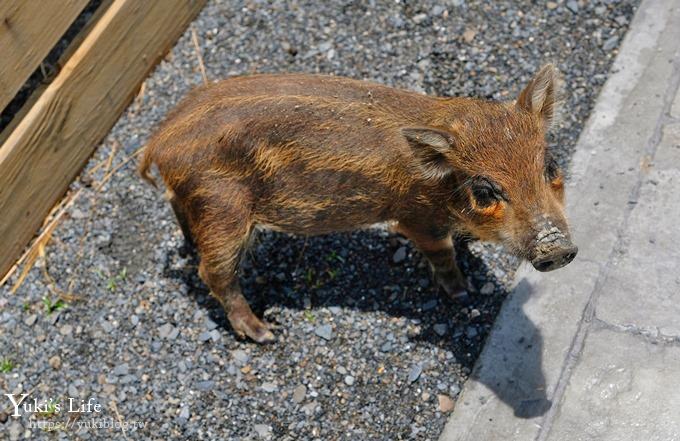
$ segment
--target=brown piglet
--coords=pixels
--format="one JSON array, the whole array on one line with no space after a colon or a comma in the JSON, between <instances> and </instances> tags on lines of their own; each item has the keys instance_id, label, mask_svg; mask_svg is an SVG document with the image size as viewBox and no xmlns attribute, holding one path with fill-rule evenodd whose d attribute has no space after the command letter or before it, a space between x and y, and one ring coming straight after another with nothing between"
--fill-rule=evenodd
<instances>
[{"instance_id":1,"label":"brown piglet","mask_svg":"<svg viewBox=\"0 0 680 441\"><path fill-rule=\"evenodd\" d=\"M514 254L528 260L541 272L566 266L576 255L564 214L563 177L547 147L545 136L555 117L559 78L553 65L544 65L513 102L495 102L471 98L437 98L367 82L332 76L293 74L238 76L193 90L170 114L148 144L139 168L142 176L151 181L149 167L156 164L185 237L194 243L200 256L199 274L223 306L235 333L262 343L275 339L269 325L255 316L240 291L237 274L238 264L256 226L296 234L311 235L350 230L388 221L397 231L409 238L428 259L438 282L451 297L466 292L466 282L455 261L453 238L465 236L501 243Z\"/></svg>"}]
</instances>

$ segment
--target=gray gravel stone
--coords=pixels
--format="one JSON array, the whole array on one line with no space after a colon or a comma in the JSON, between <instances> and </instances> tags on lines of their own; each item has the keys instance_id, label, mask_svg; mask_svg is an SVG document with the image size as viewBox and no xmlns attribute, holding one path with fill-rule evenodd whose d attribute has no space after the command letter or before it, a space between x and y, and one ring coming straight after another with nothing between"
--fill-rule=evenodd
<instances>
[{"instance_id":1,"label":"gray gravel stone","mask_svg":"<svg viewBox=\"0 0 680 441\"><path fill-rule=\"evenodd\" d=\"M129 372L129 367L128 363L123 363L114 367L112 374L118 376L123 376L128 374Z\"/></svg>"},{"instance_id":2,"label":"gray gravel stone","mask_svg":"<svg viewBox=\"0 0 680 441\"><path fill-rule=\"evenodd\" d=\"M393 256L393 262L395 263L399 263L405 260L407 251L405 247L399 247Z\"/></svg>"},{"instance_id":3,"label":"gray gravel stone","mask_svg":"<svg viewBox=\"0 0 680 441\"><path fill-rule=\"evenodd\" d=\"M333 330L331 325L325 324L327 325L320 325L315 328L315 334L323 339L327 341L331 340L333 336Z\"/></svg>"},{"instance_id":4,"label":"gray gravel stone","mask_svg":"<svg viewBox=\"0 0 680 441\"><path fill-rule=\"evenodd\" d=\"M196 384L196 389L202 391L209 391L215 388L215 382L213 381L208 380L206 381L201 381L197 383Z\"/></svg>"},{"instance_id":5,"label":"gray gravel stone","mask_svg":"<svg viewBox=\"0 0 680 441\"><path fill-rule=\"evenodd\" d=\"M420 24L424 22L428 18L427 14L423 13L413 16L412 20L413 20L415 24Z\"/></svg>"},{"instance_id":6,"label":"gray gravel stone","mask_svg":"<svg viewBox=\"0 0 680 441\"><path fill-rule=\"evenodd\" d=\"M270 425L262 424L255 424L254 427L254 431L256 432L257 436L261 438L262 439L269 439L271 436L272 429Z\"/></svg>"},{"instance_id":7,"label":"gray gravel stone","mask_svg":"<svg viewBox=\"0 0 680 441\"><path fill-rule=\"evenodd\" d=\"M265 392L270 393L275 391L278 390L278 386L274 383L270 382L264 382L263 384L262 382L261 389Z\"/></svg>"},{"instance_id":8,"label":"gray gravel stone","mask_svg":"<svg viewBox=\"0 0 680 441\"><path fill-rule=\"evenodd\" d=\"M188 421L190 417L190 411L188 406L183 406L180 411L178 418L178 423L181 425L185 425Z\"/></svg>"},{"instance_id":9,"label":"gray gravel stone","mask_svg":"<svg viewBox=\"0 0 680 441\"><path fill-rule=\"evenodd\" d=\"M476 327L472 326L468 326L466 329L465 333L468 338L473 338L477 336L478 335L478 331Z\"/></svg>"},{"instance_id":10,"label":"gray gravel stone","mask_svg":"<svg viewBox=\"0 0 680 441\"><path fill-rule=\"evenodd\" d=\"M87 217L87 214L81 210L77 208L74 208L70 213L70 217L74 219L83 219Z\"/></svg>"},{"instance_id":11,"label":"gray gravel stone","mask_svg":"<svg viewBox=\"0 0 680 441\"><path fill-rule=\"evenodd\" d=\"M301 407L301 409L306 415L310 415L314 414L315 410L317 405L316 402L310 402Z\"/></svg>"},{"instance_id":12,"label":"gray gravel stone","mask_svg":"<svg viewBox=\"0 0 680 441\"><path fill-rule=\"evenodd\" d=\"M8 429L9 437L10 440L13 441L19 440L23 432L23 428L20 422L16 421L15 421L10 424Z\"/></svg>"},{"instance_id":13,"label":"gray gravel stone","mask_svg":"<svg viewBox=\"0 0 680 441\"><path fill-rule=\"evenodd\" d=\"M408 381L409 383L413 383L418 380L422 372L422 365L418 364L414 364L411 368L408 375Z\"/></svg>"},{"instance_id":14,"label":"gray gravel stone","mask_svg":"<svg viewBox=\"0 0 680 441\"><path fill-rule=\"evenodd\" d=\"M37 320L37 316L36 314L32 314L24 319L24 324L26 324L28 326L33 326L33 325Z\"/></svg>"},{"instance_id":15,"label":"gray gravel stone","mask_svg":"<svg viewBox=\"0 0 680 441\"><path fill-rule=\"evenodd\" d=\"M440 336L442 336L446 335L448 328L447 324L439 323L433 326L434 331Z\"/></svg>"},{"instance_id":16,"label":"gray gravel stone","mask_svg":"<svg viewBox=\"0 0 680 441\"><path fill-rule=\"evenodd\" d=\"M482 287L480 291L481 294L486 295L494 294L495 286L493 282L486 282Z\"/></svg>"},{"instance_id":17,"label":"gray gravel stone","mask_svg":"<svg viewBox=\"0 0 680 441\"><path fill-rule=\"evenodd\" d=\"M118 381L119 384L125 384L137 382L138 380L137 376L136 376L132 374L122 376Z\"/></svg>"},{"instance_id":18,"label":"gray gravel stone","mask_svg":"<svg viewBox=\"0 0 680 441\"><path fill-rule=\"evenodd\" d=\"M294 390L292 396L293 401L298 404L304 401L305 396L307 391L306 387L303 385L298 385Z\"/></svg>"},{"instance_id":19,"label":"gray gravel stone","mask_svg":"<svg viewBox=\"0 0 680 441\"><path fill-rule=\"evenodd\" d=\"M567 8L572 12L576 14L579 10L579 6L577 1L573 0L569 0L566 4Z\"/></svg>"},{"instance_id":20,"label":"gray gravel stone","mask_svg":"<svg viewBox=\"0 0 680 441\"><path fill-rule=\"evenodd\" d=\"M215 342L219 342L221 339L222 335L218 329L214 329L208 334L210 334L210 338Z\"/></svg>"},{"instance_id":21,"label":"gray gravel stone","mask_svg":"<svg viewBox=\"0 0 680 441\"><path fill-rule=\"evenodd\" d=\"M112 332L114 328L113 325L106 320L102 320L100 323L100 325L101 327L104 332L108 333ZM57 319L59 317L55 315L55 319Z\"/></svg>"},{"instance_id":22,"label":"gray gravel stone","mask_svg":"<svg viewBox=\"0 0 680 441\"><path fill-rule=\"evenodd\" d=\"M344 383L349 386L350 386L354 385L355 379L353 376L349 375L346 375L344 379Z\"/></svg>"},{"instance_id":23,"label":"gray gravel stone","mask_svg":"<svg viewBox=\"0 0 680 441\"><path fill-rule=\"evenodd\" d=\"M629 21L626 17L621 15L616 17L615 20L619 25L620 26L625 26L627 25Z\"/></svg>"},{"instance_id":24,"label":"gray gravel stone","mask_svg":"<svg viewBox=\"0 0 680 441\"><path fill-rule=\"evenodd\" d=\"M424 312L429 311L435 308L438 304L438 303L437 299L433 299L424 303L422 307L422 311Z\"/></svg>"},{"instance_id":25,"label":"gray gravel stone","mask_svg":"<svg viewBox=\"0 0 680 441\"><path fill-rule=\"evenodd\" d=\"M617 36L612 36L605 41L602 46L603 51L608 52L609 52L613 49L618 46L619 37Z\"/></svg>"},{"instance_id":26,"label":"gray gravel stone","mask_svg":"<svg viewBox=\"0 0 680 441\"><path fill-rule=\"evenodd\" d=\"M158 333L161 338L167 339L171 339L174 334L176 330L176 329L172 324L166 323L165 323L158 328Z\"/></svg>"},{"instance_id":27,"label":"gray gravel stone","mask_svg":"<svg viewBox=\"0 0 680 441\"><path fill-rule=\"evenodd\" d=\"M239 365L243 365L247 364L250 360L250 357L244 350L238 349L233 351L232 350L231 354L235 362Z\"/></svg>"}]
</instances>

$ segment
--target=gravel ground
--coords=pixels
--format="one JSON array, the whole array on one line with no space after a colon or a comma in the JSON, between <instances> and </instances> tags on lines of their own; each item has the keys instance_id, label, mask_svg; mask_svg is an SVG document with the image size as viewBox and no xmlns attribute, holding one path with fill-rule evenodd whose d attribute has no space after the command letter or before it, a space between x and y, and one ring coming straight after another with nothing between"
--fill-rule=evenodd
<instances>
[{"instance_id":1,"label":"gravel ground","mask_svg":"<svg viewBox=\"0 0 680 441\"><path fill-rule=\"evenodd\" d=\"M128 439L280 439L357 440L436 439L476 359L511 282L517 261L493 246L472 242L459 245L461 264L475 287L470 305L455 304L438 295L424 261L408 242L379 229L311 238L261 232L242 268L241 286L257 313L280 325L277 344L262 346L235 340L221 310L195 275L196 259L180 254L181 235L161 194L140 181L127 157L140 148L161 118L193 86L202 82L196 54L189 31L145 83L144 90L121 118L71 189L82 191L46 246L46 260L39 260L15 294L9 293L18 273L0 291L0 392L29 392L39 400L95 399L103 406L101 413L82 414L79 420L126 421ZM546 2L513 1L383 2L245 2L213 0L193 23L210 80L250 72L321 72L366 79L440 95L474 95L498 99L511 99L541 64L553 60L565 74L566 92L563 118L551 140L566 165L638 0ZM123 439L119 429L73 427L51 431L29 427L30 420L66 421L65 410L14 419L7 399L0 407L0 438L89 439ZM100 191L96 191L106 172L123 164ZM57 304L58 292L70 293L77 297Z\"/></svg>"}]
</instances>

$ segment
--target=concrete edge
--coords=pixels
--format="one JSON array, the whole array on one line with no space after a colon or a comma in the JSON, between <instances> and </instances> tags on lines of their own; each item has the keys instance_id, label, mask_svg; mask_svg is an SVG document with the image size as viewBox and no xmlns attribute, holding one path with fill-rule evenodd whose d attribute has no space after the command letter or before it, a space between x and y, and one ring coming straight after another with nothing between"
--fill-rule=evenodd
<instances>
[{"instance_id":1,"label":"concrete edge","mask_svg":"<svg viewBox=\"0 0 680 441\"><path fill-rule=\"evenodd\" d=\"M523 315L523 305L531 291L531 286L540 285L549 277L535 271L529 265L523 264L517 271L513 290L504 303L471 376L464 386L454 411L451 415L440 437L440 441L479 440L536 439L542 432L543 419L541 414L535 418L507 418L507 407L488 385L483 384L477 378L485 367L504 358L502 347L508 340L499 336L518 327L512 322ZM659 37L665 28L667 12L673 5L673 0L643 0L638 9L620 48L619 53L611 68L612 73L603 87L589 118L579 138L571 164L567 193L574 191L587 177L594 150L617 119L623 103L633 90L647 67L640 55L646 51L654 51ZM598 272L604 263L593 261L585 263L596 267ZM571 354L570 350L565 352L560 364L564 365ZM479 425L492 425L497 427L478 431ZM551 385L548 398L555 392L556 385ZM577 205L569 199L567 207ZM596 277L591 280L594 286ZM584 278L591 279L587 273Z\"/></svg>"}]
</instances>

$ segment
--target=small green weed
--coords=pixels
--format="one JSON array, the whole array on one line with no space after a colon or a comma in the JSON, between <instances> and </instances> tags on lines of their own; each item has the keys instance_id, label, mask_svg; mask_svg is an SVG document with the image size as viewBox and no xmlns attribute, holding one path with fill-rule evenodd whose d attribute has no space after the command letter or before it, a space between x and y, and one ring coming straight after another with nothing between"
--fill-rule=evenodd
<instances>
[{"instance_id":1,"label":"small green weed","mask_svg":"<svg viewBox=\"0 0 680 441\"><path fill-rule=\"evenodd\" d=\"M11 372L16 366L16 365L13 361L8 358L5 358L0 361L0 373L4 373L6 374Z\"/></svg>"},{"instance_id":2,"label":"small green weed","mask_svg":"<svg viewBox=\"0 0 680 441\"><path fill-rule=\"evenodd\" d=\"M51 298L45 295L42 300L43 305L44 303L46 315L50 315L54 312L66 307L67 305L62 299L58 299L53 302Z\"/></svg>"}]
</instances>

